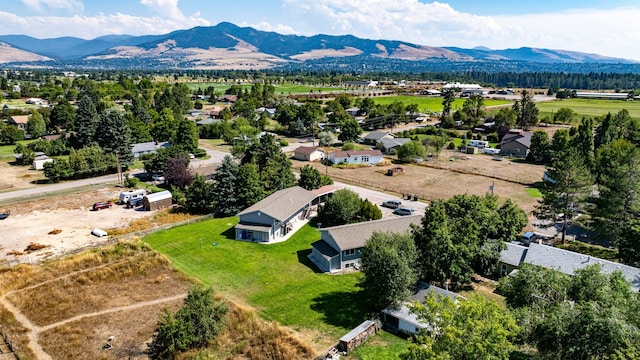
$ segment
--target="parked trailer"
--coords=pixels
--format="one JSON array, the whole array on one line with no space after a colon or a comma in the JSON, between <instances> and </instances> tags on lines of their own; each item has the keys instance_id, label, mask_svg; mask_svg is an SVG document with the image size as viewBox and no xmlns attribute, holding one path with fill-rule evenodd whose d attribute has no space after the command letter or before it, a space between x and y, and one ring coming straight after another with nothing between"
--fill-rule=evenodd
<instances>
[{"instance_id":1,"label":"parked trailer","mask_svg":"<svg viewBox=\"0 0 640 360\"><path fill-rule=\"evenodd\" d=\"M120 192L119 201L121 204L125 204L130 201L133 200L141 200L146 194L147 196L147 191L144 189L137 189L135 190L131 190Z\"/></svg>"}]
</instances>

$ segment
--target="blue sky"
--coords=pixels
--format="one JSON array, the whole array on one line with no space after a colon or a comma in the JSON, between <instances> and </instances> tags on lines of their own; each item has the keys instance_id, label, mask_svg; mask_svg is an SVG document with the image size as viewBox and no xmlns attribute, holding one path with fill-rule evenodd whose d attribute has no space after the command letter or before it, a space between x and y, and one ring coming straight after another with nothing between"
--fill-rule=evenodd
<instances>
[{"instance_id":1,"label":"blue sky","mask_svg":"<svg viewBox=\"0 0 640 360\"><path fill-rule=\"evenodd\" d=\"M290 34L310 35L319 34L351 34L362 38L402 40L422 45L471 47L484 46L495 49L514 48L525 46L577 51L640 60L640 26L636 25L640 17L640 2L636 0L539 0L535 1L501 0L442 0L438 2L423 0L178 0L0 0L0 34L23 34L41 38L72 36L88 39L108 34L160 34L196 26L212 26L224 20L242 26L251 26L261 30Z\"/></svg>"}]
</instances>

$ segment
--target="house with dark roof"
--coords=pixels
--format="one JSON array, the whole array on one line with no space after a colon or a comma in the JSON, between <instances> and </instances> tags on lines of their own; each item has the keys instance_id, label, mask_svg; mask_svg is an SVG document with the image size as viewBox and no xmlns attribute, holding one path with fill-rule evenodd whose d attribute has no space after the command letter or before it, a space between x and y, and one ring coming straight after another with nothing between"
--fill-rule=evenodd
<instances>
[{"instance_id":1,"label":"house with dark roof","mask_svg":"<svg viewBox=\"0 0 640 360\"><path fill-rule=\"evenodd\" d=\"M240 240L269 243L285 241L299 229L307 223L313 212L312 203L318 196L314 193L298 186L279 190L239 213L239 222L235 227L235 239Z\"/></svg>"},{"instance_id":2,"label":"house with dark roof","mask_svg":"<svg viewBox=\"0 0 640 360\"><path fill-rule=\"evenodd\" d=\"M414 216L407 216L338 226L321 229L321 239L312 244L312 252L307 256L321 271L330 273L359 268L360 264L361 253L366 243L375 231L388 232L402 232L409 231L411 224L419 225L421 220L421 216L418 215Z\"/></svg>"},{"instance_id":3,"label":"house with dark roof","mask_svg":"<svg viewBox=\"0 0 640 360\"><path fill-rule=\"evenodd\" d=\"M384 153L389 155L395 153L400 146L411 141L411 139L407 138L382 138L378 143L377 147L382 149Z\"/></svg>"},{"instance_id":4,"label":"house with dark roof","mask_svg":"<svg viewBox=\"0 0 640 360\"><path fill-rule=\"evenodd\" d=\"M382 162L383 158L383 153L379 150L354 150L352 151L339 151L333 152L329 154L329 160L334 164L338 164L342 163L347 164L365 164L374 165Z\"/></svg>"},{"instance_id":5,"label":"house with dark roof","mask_svg":"<svg viewBox=\"0 0 640 360\"><path fill-rule=\"evenodd\" d=\"M388 132L373 131L369 133L363 138L365 144L376 146L375 145L384 138L390 138L388 139L394 138L392 134Z\"/></svg>"},{"instance_id":6,"label":"house with dark roof","mask_svg":"<svg viewBox=\"0 0 640 360\"><path fill-rule=\"evenodd\" d=\"M324 151L319 148L314 146L309 147L303 146L299 146L301 147L296 148L294 154L294 159L305 161L318 161L324 158Z\"/></svg>"},{"instance_id":7,"label":"house with dark roof","mask_svg":"<svg viewBox=\"0 0 640 360\"><path fill-rule=\"evenodd\" d=\"M500 153L501 155L517 157L526 157L531 146L532 133L517 129L513 129L503 137L500 144Z\"/></svg>"},{"instance_id":8,"label":"house with dark roof","mask_svg":"<svg viewBox=\"0 0 640 360\"><path fill-rule=\"evenodd\" d=\"M153 142L149 142L133 144L132 149L133 154L136 159L145 154L152 154L157 152L161 148L167 148L171 145L167 142L157 142L151 141Z\"/></svg>"},{"instance_id":9,"label":"house with dark roof","mask_svg":"<svg viewBox=\"0 0 640 360\"><path fill-rule=\"evenodd\" d=\"M464 297L453 292L425 283L420 283L417 291L410 297L409 301L404 303L397 309L384 309L382 312L382 321L384 327L392 332L400 332L409 335L414 335L423 330L428 331L432 331L432 326L423 320L418 319L417 315L409 310L409 305L418 302L422 304L432 295L439 299L448 298L455 302Z\"/></svg>"},{"instance_id":10,"label":"house with dark roof","mask_svg":"<svg viewBox=\"0 0 640 360\"><path fill-rule=\"evenodd\" d=\"M544 268L555 270L568 275L573 276L577 270L591 265L598 264L604 274L610 274L616 271L620 271L625 279L631 284L632 289L636 292L640 290L640 269L638 268L567 250L533 242L527 247L507 243L507 248L501 252L499 261L502 271L502 264L506 264L514 268L516 268L525 263ZM511 273L510 267L504 272L507 274Z\"/></svg>"}]
</instances>

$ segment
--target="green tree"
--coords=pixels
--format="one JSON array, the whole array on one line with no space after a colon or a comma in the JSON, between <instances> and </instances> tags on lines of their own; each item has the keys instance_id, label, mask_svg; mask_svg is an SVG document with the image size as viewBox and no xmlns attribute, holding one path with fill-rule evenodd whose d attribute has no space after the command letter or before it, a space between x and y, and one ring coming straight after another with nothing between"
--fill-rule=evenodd
<instances>
[{"instance_id":1,"label":"green tree","mask_svg":"<svg viewBox=\"0 0 640 360\"><path fill-rule=\"evenodd\" d=\"M448 89L443 92L442 107L441 120L450 115L451 115L451 107L455 99L455 93L453 89Z\"/></svg>"},{"instance_id":2,"label":"green tree","mask_svg":"<svg viewBox=\"0 0 640 360\"><path fill-rule=\"evenodd\" d=\"M530 150L527 156L527 160L540 163L546 163L550 161L550 154L548 134L544 131L540 130L535 130L532 135Z\"/></svg>"},{"instance_id":3,"label":"green tree","mask_svg":"<svg viewBox=\"0 0 640 360\"><path fill-rule=\"evenodd\" d=\"M577 129L577 133L571 139L571 144L578 152L588 170L593 173L595 172L595 153L594 130L593 118L583 118Z\"/></svg>"},{"instance_id":4,"label":"green tree","mask_svg":"<svg viewBox=\"0 0 640 360\"><path fill-rule=\"evenodd\" d=\"M220 217L224 217L236 215L241 209L238 203L237 193L235 183L236 185L239 167L230 155L226 155L221 164L216 170L216 172L213 177L214 190L215 198L214 197L215 208L214 215Z\"/></svg>"},{"instance_id":5,"label":"green tree","mask_svg":"<svg viewBox=\"0 0 640 360\"><path fill-rule=\"evenodd\" d=\"M335 137L331 132L327 131L323 131L318 134L319 144L319 146L326 147L328 147L332 145L334 141Z\"/></svg>"},{"instance_id":6,"label":"green tree","mask_svg":"<svg viewBox=\"0 0 640 360\"><path fill-rule=\"evenodd\" d=\"M516 111L512 108L501 108L498 112L494 118L495 126L500 127L505 127L510 129L515 127L518 119L518 115Z\"/></svg>"},{"instance_id":7,"label":"green tree","mask_svg":"<svg viewBox=\"0 0 640 360\"><path fill-rule=\"evenodd\" d=\"M372 310L377 311L387 308L398 308L402 302L410 296L417 280L416 264L417 258L417 252L411 234L407 233L375 232L366 243L361 256L361 270L364 276L361 285Z\"/></svg>"},{"instance_id":8,"label":"green tree","mask_svg":"<svg viewBox=\"0 0 640 360\"><path fill-rule=\"evenodd\" d=\"M257 165L252 163L247 163L240 166L237 178L237 196L238 206L240 209L244 209L254 204L264 198L266 194L261 181Z\"/></svg>"},{"instance_id":9,"label":"green tree","mask_svg":"<svg viewBox=\"0 0 640 360\"><path fill-rule=\"evenodd\" d=\"M484 98L480 95L472 95L468 98L467 98L463 104L462 112L466 113L468 120L468 126L474 127L485 115L484 106Z\"/></svg>"},{"instance_id":10,"label":"green tree","mask_svg":"<svg viewBox=\"0 0 640 360\"><path fill-rule=\"evenodd\" d=\"M569 108L564 107L559 109L554 113L553 118L554 123L570 124L573 120L576 115L576 112Z\"/></svg>"},{"instance_id":11,"label":"green tree","mask_svg":"<svg viewBox=\"0 0 640 360\"><path fill-rule=\"evenodd\" d=\"M133 158L131 136L131 131L126 122L123 112L115 108L111 108L104 111L100 117L100 126L97 130L96 135L96 139L100 147L107 153L112 153L117 154L121 163L131 162Z\"/></svg>"},{"instance_id":12,"label":"green tree","mask_svg":"<svg viewBox=\"0 0 640 360\"><path fill-rule=\"evenodd\" d=\"M338 140L345 142L352 142L357 140L362 133L362 130L358 122L354 119L349 118L341 122L340 133L338 136Z\"/></svg>"},{"instance_id":13,"label":"green tree","mask_svg":"<svg viewBox=\"0 0 640 360\"><path fill-rule=\"evenodd\" d=\"M26 132L34 139L46 134L46 124L43 117L41 113L37 111L33 111L29 117L26 126Z\"/></svg>"},{"instance_id":14,"label":"green tree","mask_svg":"<svg viewBox=\"0 0 640 360\"><path fill-rule=\"evenodd\" d=\"M359 213L359 217L360 221L364 221L377 220L382 218L382 212L379 207L375 204L371 203L367 198L361 202L361 208Z\"/></svg>"},{"instance_id":15,"label":"green tree","mask_svg":"<svg viewBox=\"0 0 640 360\"><path fill-rule=\"evenodd\" d=\"M96 139L97 130L100 125L100 118L92 99L88 95L84 95L78 102L78 107L76 111L75 127L75 141L77 148L80 148L91 145Z\"/></svg>"},{"instance_id":16,"label":"green tree","mask_svg":"<svg viewBox=\"0 0 640 360\"><path fill-rule=\"evenodd\" d=\"M169 309L165 308L157 325L157 329L153 336L152 341L149 345L148 353L152 359L173 359L178 352L189 349L189 342L187 325L183 322Z\"/></svg>"},{"instance_id":17,"label":"green tree","mask_svg":"<svg viewBox=\"0 0 640 360\"><path fill-rule=\"evenodd\" d=\"M170 108L164 108L152 122L151 125L150 133L154 140L161 142L166 141L170 141L176 138L177 133L179 124Z\"/></svg>"},{"instance_id":18,"label":"green tree","mask_svg":"<svg viewBox=\"0 0 640 360\"><path fill-rule=\"evenodd\" d=\"M53 108L51 113L50 118L49 124L51 132L58 132L62 129L69 129L73 126L75 119L75 110L71 104L63 97Z\"/></svg>"},{"instance_id":19,"label":"green tree","mask_svg":"<svg viewBox=\"0 0 640 360\"><path fill-rule=\"evenodd\" d=\"M354 223L358 221L358 215L361 209L361 200L358 194L348 189L340 189L335 192L333 196L329 198L319 210L318 221L325 227Z\"/></svg>"},{"instance_id":20,"label":"green tree","mask_svg":"<svg viewBox=\"0 0 640 360\"><path fill-rule=\"evenodd\" d=\"M555 219L562 214L562 242L564 245L568 223L577 212L580 204L589 195L593 181L592 175L585 166L581 157L575 149L570 149L556 154L552 160L552 164L547 171L550 179L545 179L541 188L542 196L542 200L533 212L541 219Z\"/></svg>"},{"instance_id":21,"label":"green tree","mask_svg":"<svg viewBox=\"0 0 640 360\"><path fill-rule=\"evenodd\" d=\"M410 344L407 352L400 354L401 360L452 359L468 360L483 359L510 359L511 352L517 348L512 344L520 330L513 315L506 309L494 301L488 300L481 296L474 295L467 299L461 299L456 302L447 297L436 299L433 295L423 304L415 304L411 310L417 315L419 319L430 325L431 329L438 329L427 333L422 333Z\"/></svg>"},{"instance_id":22,"label":"green tree","mask_svg":"<svg viewBox=\"0 0 640 360\"><path fill-rule=\"evenodd\" d=\"M398 159L406 163L412 161L416 158L426 158L426 151L423 145L418 141L414 140L406 143L402 145L398 148L397 153Z\"/></svg>"},{"instance_id":23,"label":"green tree","mask_svg":"<svg viewBox=\"0 0 640 360\"><path fill-rule=\"evenodd\" d=\"M307 163L300 171L300 176L298 182L298 186L299 186L305 189L310 190L316 189L322 186L322 177L319 171Z\"/></svg>"},{"instance_id":24,"label":"green tree","mask_svg":"<svg viewBox=\"0 0 640 360\"><path fill-rule=\"evenodd\" d=\"M517 123L522 129L527 130L531 126L538 124L538 109L532 97L527 90L523 90L520 100L515 102L512 108L517 115Z\"/></svg>"},{"instance_id":25,"label":"green tree","mask_svg":"<svg viewBox=\"0 0 640 360\"><path fill-rule=\"evenodd\" d=\"M186 152L191 152L196 149L197 149L199 136L198 135L198 130L194 122L186 119L178 120L177 130L174 137L170 141L171 145L183 148Z\"/></svg>"},{"instance_id":26,"label":"green tree","mask_svg":"<svg viewBox=\"0 0 640 360\"><path fill-rule=\"evenodd\" d=\"M31 165L33 162L35 158L35 151L31 148L22 144L18 143L18 144L14 150L15 155L16 154L21 154L21 156L20 157L16 159L17 164L20 165Z\"/></svg>"}]
</instances>

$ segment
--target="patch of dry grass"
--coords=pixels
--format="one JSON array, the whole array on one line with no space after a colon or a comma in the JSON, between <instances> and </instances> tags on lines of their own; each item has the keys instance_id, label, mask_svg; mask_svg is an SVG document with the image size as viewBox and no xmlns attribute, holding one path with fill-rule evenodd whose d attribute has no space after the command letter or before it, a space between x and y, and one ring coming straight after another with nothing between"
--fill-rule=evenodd
<instances>
[{"instance_id":1,"label":"patch of dry grass","mask_svg":"<svg viewBox=\"0 0 640 360\"><path fill-rule=\"evenodd\" d=\"M151 218L146 218L136 219L130 222L128 226L108 229L107 232L112 236L116 236L134 233L148 230L165 225L172 224L196 218L198 216L177 212L172 209L167 209L169 210L162 211L156 214Z\"/></svg>"},{"instance_id":2,"label":"patch of dry grass","mask_svg":"<svg viewBox=\"0 0 640 360\"><path fill-rule=\"evenodd\" d=\"M0 306L0 319L1 329L4 333L8 334L13 347L12 349L19 359L34 359L35 355L28 346L29 339L27 334L28 330L17 321L14 316L1 305Z\"/></svg>"}]
</instances>

